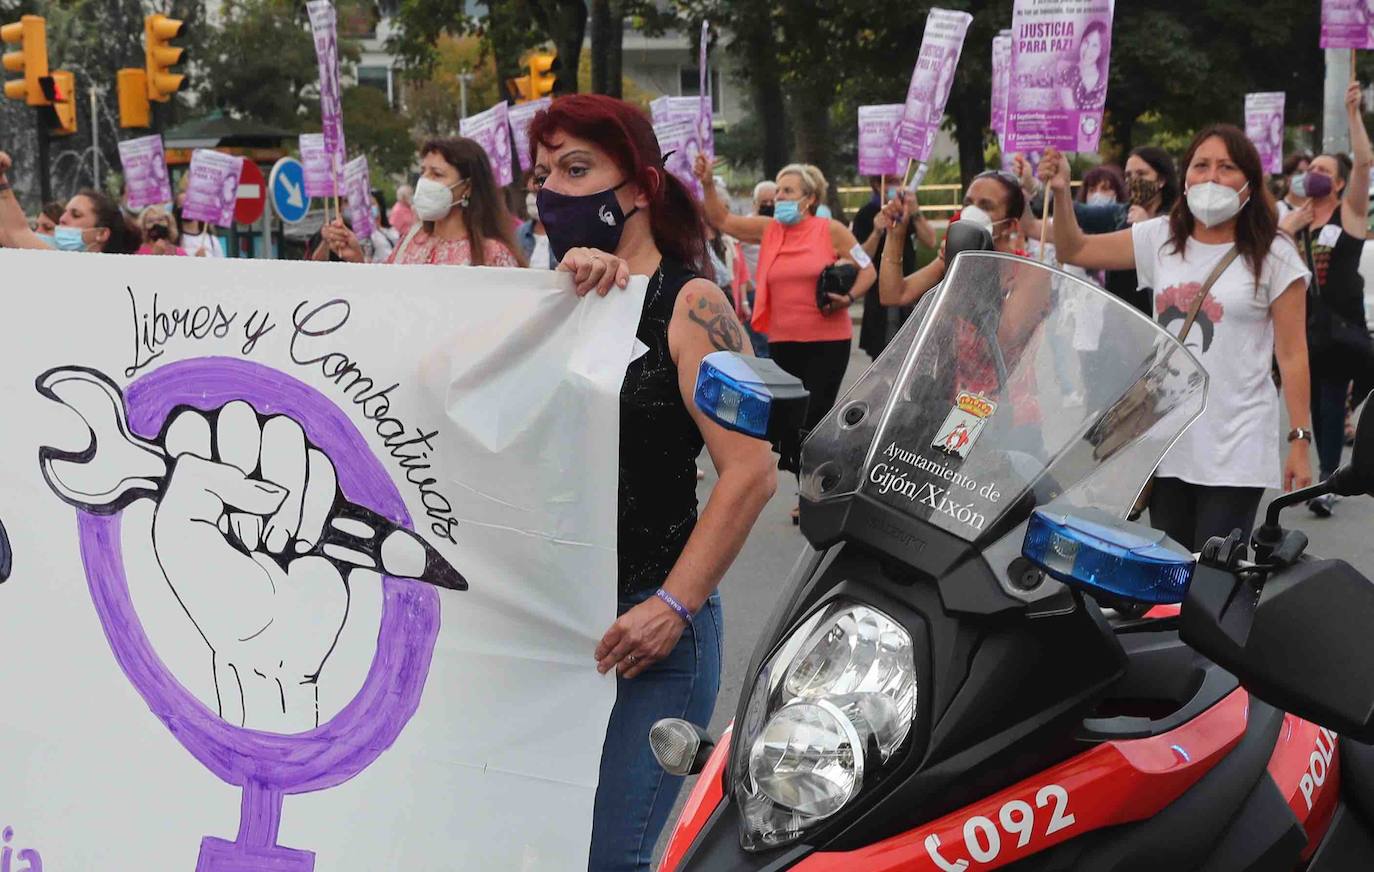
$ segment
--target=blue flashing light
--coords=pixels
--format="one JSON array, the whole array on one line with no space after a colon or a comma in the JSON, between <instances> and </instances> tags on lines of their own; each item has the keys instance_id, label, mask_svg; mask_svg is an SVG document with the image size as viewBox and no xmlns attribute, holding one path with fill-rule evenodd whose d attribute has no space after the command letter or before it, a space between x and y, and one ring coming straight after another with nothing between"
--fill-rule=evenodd
<instances>
[{"instance_id":1,"label":"blue flashing light","mask_svg":"<svg viewBox=\"0 0 1374 872\"><path fill-rule=\"evenodd\" d=\"M767 439L773 394L742 358L731 354L718 352L706 356L700 365L694 399L697 408L721 426L758 439Z\"/></svg>"},{"instance_id":2,"label":"blue flashing light","mask_svg":"<svg viewBox=\"0 0 1374 872\"><path fill-rule=\"evenodd\" d=\"M1074 509L1072 514L1038 508L1029 521L1022 551L1022 555L1059 581L1093 592L1102 592L1124 600L1150 604L1181 603L1189 586L1195 564L1194 557L1160 531L1109 516L1099 511Z\"/></svg>"}]
</instances>

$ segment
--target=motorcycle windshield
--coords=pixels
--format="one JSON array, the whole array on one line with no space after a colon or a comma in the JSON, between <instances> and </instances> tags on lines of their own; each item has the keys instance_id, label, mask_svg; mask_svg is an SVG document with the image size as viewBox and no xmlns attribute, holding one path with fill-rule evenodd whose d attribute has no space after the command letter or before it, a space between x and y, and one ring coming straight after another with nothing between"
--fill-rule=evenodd
<instances>
[{"instance_id":1,"label":"motorcycle windshield","mask_svg":"<svg viewBox=\"0 0 1374 872\"><path fill-rule=\"evenodd\" d=\"M819 502L859 493L981 546L1016 530L1036 506L1058 499L1061 504L1093 506L1124 515L1169 447L1203 409L1208 377L1192 355L1151 320L1088 282L1024 258L986 251L958 255L941 286L929 293L890 346L813 431L802 450L802 495Z\"/></svg>"}]
</instances>

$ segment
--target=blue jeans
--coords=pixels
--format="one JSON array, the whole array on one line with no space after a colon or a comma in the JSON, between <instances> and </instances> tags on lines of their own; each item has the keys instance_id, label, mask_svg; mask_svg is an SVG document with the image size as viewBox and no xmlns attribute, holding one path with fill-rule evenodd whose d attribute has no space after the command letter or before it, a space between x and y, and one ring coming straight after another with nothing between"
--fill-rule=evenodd
<instances>
[{"instance_id":1,"label":"blue jeans","mask_svg":"<svg viewBox=\"0 0 1374 872\"><path fill-rule=\"evenodd\" d=\"M1311 379L1311 406L1314 435L1322 480L1328 478L1340 465L1344 443L1347 394L1350 387L1350 378L1314 373Z\"/></svg>"},{"instance_id":2,"label":"blue jeans","mask_svg":"<svg viewBox=\"0 0 1374 872\"><path fill-rule=\"evenodd\" d=\"M755 332L750 319L744 319L743 325L750 341L754 356L758 358L769 358L769 341L766 335ZM749 290L745 295L752 314L756 296L754 290Z\"/></svg>"},{"instance_id":3,"label":"blue jeans","mask_svg":"<svg viewBox=\"0 0 1374 872\"><path fill-rule=\"evenodd\" d=\"M685 719L704 727L708 725L719 689L722 654L722 612L719 594L714 592L668 656L633 679L617 678L617 698L608 723L595 801L589 872L648 872L655 847L684 779L667 775L654 759L648 743L649 728L659 719L672 717ZM655 594L652 590L619 599L619 615Z\"/></svg>"}]
</instances>

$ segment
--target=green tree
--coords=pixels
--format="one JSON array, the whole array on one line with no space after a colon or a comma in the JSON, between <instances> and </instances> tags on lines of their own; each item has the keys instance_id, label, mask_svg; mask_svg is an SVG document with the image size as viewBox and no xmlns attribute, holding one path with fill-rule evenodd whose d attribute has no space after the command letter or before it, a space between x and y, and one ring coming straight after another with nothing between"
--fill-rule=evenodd
<instances>
[{"instance_id":1,"label":"green tree","mask_svg":"<svg viewBox=\"0 0 1374 872\"><path fill-rule=\"evenodd\" d=\"M299 18L293 0L226 0L221 9L221 27L211 35L199 64L195 82L201 105L288 129L299 129L305 119L318 119L318 69L313 40L307 24Z\"/></svg>"},{"instance_id":2,"label":"green tree","mask_svg":"<svg viewBox=\"0 0 1374 872\"><path fill-rule=\"evenodd\" d=\"M385 94L371 86L346 87L341 95L346 143L351 156L361 153L367 156L371 168L395 175L405 172L415 160L416 144L412 138L408 119L390 108Z\"/></svg>"},{"instance_id":3,"label":"green tree","mask_svg":"<svg viewBox=\"0 0 1374 872\"><path fill-rule=\"evenodd\" d=\"M439 59L436 47L443 36L477 35L494 61L501 80L523 75L518 62L527 51L551 43L559 57L555 93L573 93L577 88L583 39L586 33L588 12L586 0L491 0L484 17L469 16L465 0L396 0L393 24L396 30L387 45L403 59L411 79L422 80L430 77Z\"/></svg>"}]
</instances>

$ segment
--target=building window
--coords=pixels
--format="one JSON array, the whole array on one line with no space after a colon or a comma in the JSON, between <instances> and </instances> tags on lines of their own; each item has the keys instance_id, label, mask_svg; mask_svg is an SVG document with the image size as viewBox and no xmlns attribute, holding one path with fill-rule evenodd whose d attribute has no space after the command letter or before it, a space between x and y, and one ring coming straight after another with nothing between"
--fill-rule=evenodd
<instances>
[{"instance_id":1,"label":"building window","mask_svg":"<svg viewBox=\"0 0 1374 872\"><path fill-rule=\"evenodd\" d=\"M679 95L684 96L699 96L700 70L696 67L680 68L680 80ZM709 86L713 116L721 113L721 104L720 77L718 69L713 68L709 69Z\"/></svg>"},{"instance_id":2,"label":"building window","mask_svg":"<svg viewBox=\"0 0 1374 872\"><path fill-rule=\"evenodd\" d=\"M376 88L386 95L389 103L392 101L391 89L391 70L386 67L378 67L358 66L357 71L357 78L359 86L366 86Z\"/></svg>"}]
</instances>

